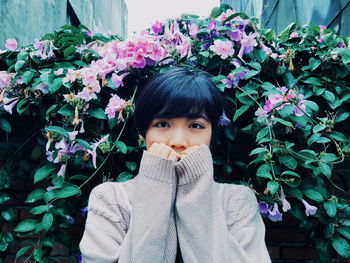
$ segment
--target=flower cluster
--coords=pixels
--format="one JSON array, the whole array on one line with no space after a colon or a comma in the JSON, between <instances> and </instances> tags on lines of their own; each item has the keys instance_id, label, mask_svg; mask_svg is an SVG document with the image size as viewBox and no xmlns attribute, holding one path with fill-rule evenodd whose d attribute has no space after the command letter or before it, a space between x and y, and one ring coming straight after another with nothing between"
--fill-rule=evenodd
<instances>
[{"instance_id":1,"label":"flower cluster","mask_svg":"<svg viewBox=\"0 0 350 263\"><path fill-rule=\"evenodd\" d=\"M296 91L291 89L289 91L286 87L282 87L276 89L280 92L278 93L273 93L268 95L268 99L265 102L265 106L264 104L263 108L259 108L255 113L256 116L261 117L267 117L268 115L269 114L275 110L279 110L285 107L285 106L293 104L294 105L293 114L296 116L303 116L306 109L306 107L304 103L304 95L302 94L297 94Z\"/></svg>"}]
</instances>

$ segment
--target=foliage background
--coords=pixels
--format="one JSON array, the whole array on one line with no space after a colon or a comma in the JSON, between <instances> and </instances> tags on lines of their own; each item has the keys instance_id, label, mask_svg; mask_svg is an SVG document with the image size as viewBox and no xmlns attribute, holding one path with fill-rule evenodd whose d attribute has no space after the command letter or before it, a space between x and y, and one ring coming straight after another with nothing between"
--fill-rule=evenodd
<instances>
[{"instance_id":1,"label":"foliage background","mask_svg":"<svg viewBox=\"0 0 350 263\"><path fill-rule=\"evenodd\" d=\"M284 213L290 213L300 221L300 227L309 233L312 244L318 248L323 263L338 258L345 260L350 258L349 156L350 152L349 127L349 65L350 59L349 38L335 35L331 30L318 26L303 26L293 23L277 36L271 29L257 28L258 21L243 14L233 13L226 4L213 9L209 18L186 15L177 20L156 23L143 34L130 41L122 41L117 36L93 34L85 27L64 26L59 30L44 36L33 45L0 51L0 124L1 132L0 203L5 205L13 201L10 185L14 182L34 183L33 190L26 199L32 219L26 219L15 226L16 235L3 229L0 238L0 249L4 258L11 244L19 244L18 257L24 254L38 262L50 262L55 260L50 256L55 243L59 242L70 248L73 253L78 253L77 243L69 239L62 229L69 229L76 214L85 212L89 192L93 186L107 180L122 182L136 176L143 145L132 122L133 102L140 89L149 77L174 65L178 65L208 72L225 96L225 115L214 138L213 151L216 181L228 183L242 183L250 186L257 193L262 215L274 221L281 221ZM10 223L14 219L14 207L1 210L2 218ZM23 123L32 123L29 128Z\"/></svg>"}]
</instances>

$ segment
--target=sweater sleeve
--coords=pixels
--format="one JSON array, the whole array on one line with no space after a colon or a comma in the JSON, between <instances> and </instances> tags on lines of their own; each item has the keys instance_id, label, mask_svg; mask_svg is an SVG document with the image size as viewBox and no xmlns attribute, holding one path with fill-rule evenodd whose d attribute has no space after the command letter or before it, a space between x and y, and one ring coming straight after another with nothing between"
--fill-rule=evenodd
<instances>
[{"instance_id":1,"label":"sweater sleeve","mask_svg":"<svg viewBox=\"0 0 350 263\"><path fill-rule=\"evenodd\" d=\"M254 198L248 198L243 202L238 203L234 201L232 205L238 210L239 217L234 218L240 222L229 228L226 219L227 215L222 203L220 185L214 182L213 175L212 159L209 148L205 145L201 145L199 148L190 153L176 165L176 172L179 178L178 188L175 207L176 223L181 251L184 262L213 262L224 263L229 262L252 263L264 263L271 262L265 245L264 236L265 229L260 217L256 210L257 205Z\"/></svg>"},{"instance_id":2,"label":"sweater sleeve","mask_svg":"<svg viewBox=\"0 0 350 263\"><path fill-rule=\"evenodd\" d=\"M134 179L132 190L129 197L131 205L131 216L129 224L126 222L122 207L122 195L114 192L117 187L109 188L110 184L117 184L115 183L106 183L96 187L91 193L89 201L89 212L83 237L80 243L80 247L84 263L109 263L116 262L127 263L150 262L154 263L175 262L177 239L174 215L174 204L176 184L175 167L175 161L160 157L144 150L140 166L139 174Z\"/></svg>"}]
</instances>

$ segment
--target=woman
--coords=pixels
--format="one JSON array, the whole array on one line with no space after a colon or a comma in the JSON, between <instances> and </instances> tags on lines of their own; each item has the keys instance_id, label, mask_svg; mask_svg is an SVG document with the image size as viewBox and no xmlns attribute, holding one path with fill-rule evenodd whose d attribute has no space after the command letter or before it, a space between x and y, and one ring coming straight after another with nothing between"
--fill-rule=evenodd
<instances>
[{"instance_id":1,"label":"woman","mask_svg":"<svg viewBox=\"0 0 350 263\"><path fill-rule=\"evenodd\" d=\"M189 263L204 262L226 263L231 262L244 263L271 262L264 242L265 228L257 207L257 203L254 193L246 186L216 183L213 179L213 162L209 148L213 131L216 127L223 111L223 100L220 92L205 73L193 72L183 68L174 68L151 79L138 96L134 117L136 126L146 142L146 149L143 154L138 175L128 182L116 183L110 182L99 185L92 191L89 201L89 211L84 234L80 246L84 262L119 262L123 263L136 262L168 263L181 262Z\"/></svg>"}]
</instances>

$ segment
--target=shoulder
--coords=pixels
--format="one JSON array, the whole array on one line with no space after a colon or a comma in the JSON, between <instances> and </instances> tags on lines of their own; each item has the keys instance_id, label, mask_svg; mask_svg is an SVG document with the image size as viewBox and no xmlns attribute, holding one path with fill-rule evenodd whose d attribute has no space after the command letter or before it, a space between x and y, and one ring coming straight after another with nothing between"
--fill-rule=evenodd
<instances>
[{"instance_id":1,"label":"shoulder","mask_svg":"<svg viewBox=\"0 0 350 263\"><path fill-rule=\"evenodd\" d=\"M254 217L259 216L259 213L257 199L253 190L247 186L231 184L219 184L221 195L222 205L226 215L228 224L232 224L238 221Z\"/></svg>"},{"instance_id":2,"label":"shoulder","mask_svg":"<svg viewBox=\"0 0 350 263\"><path fill-rule=\"evenodd\" d=\"M89 205L90 205L96 202L102 202L109 206L119 206L127 210L129 210L130 205L129 198L130 193L133 179L125 182L106 182L101 184L94 187L90 194Z\"/></svg>"}]
</instances>

